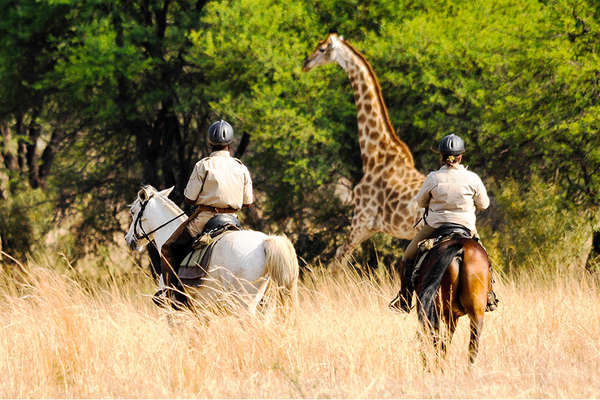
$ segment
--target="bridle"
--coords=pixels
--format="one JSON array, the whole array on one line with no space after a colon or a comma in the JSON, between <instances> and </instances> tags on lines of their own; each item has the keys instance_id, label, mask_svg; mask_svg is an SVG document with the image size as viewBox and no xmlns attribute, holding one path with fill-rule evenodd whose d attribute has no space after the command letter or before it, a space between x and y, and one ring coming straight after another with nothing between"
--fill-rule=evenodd
<instances>
[{"instance_id":1,"label":"bridle","mask_svg":"<svg viewBox=\"0 0 600 400\"><path fill-rule=\"evenodd\" d=\"M143 214L147 205L154 195L150 195L145 201L141 201L140 210L137 214L134 224L134 230L133 235L136 240L146 239L150 242L152 241L149 236L156 232L167 225L186 214L183 212L149 232L145 232L141 222ZM142 234L141 236L138 232L138 225L140 229Z\"/></svg>"}]
</instances>

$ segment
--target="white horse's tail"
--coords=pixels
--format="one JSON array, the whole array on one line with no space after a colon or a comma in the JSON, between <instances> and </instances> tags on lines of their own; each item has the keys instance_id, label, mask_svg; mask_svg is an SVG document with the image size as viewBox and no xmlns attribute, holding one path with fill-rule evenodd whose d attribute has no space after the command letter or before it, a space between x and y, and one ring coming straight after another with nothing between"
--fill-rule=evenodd
<instances>
[{"instance_id":1,"label":"white horse's tail","mask_svg":"<svg viewBox=\"0 0 600 400\"><path fill-rule=\"evenodd\" d=\"M284 235L269 235L265 240L266 268L266 272L271 278L279 293L279 297L284 303L289 300L294 304L297 299L299 270L299 266L296 252L290 240Z\"/></svg>"}]
</instances>

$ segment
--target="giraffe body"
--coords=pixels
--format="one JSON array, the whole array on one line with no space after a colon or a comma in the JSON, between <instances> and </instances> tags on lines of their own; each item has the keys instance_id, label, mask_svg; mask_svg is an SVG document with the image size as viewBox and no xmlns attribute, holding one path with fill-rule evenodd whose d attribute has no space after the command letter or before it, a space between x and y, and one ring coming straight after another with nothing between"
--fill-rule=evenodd
<instances>
[{"instance_id":1,"label":"giraffe body","mask_svg":"<svg viewBox=\"0 0 600 400\"><path fill-rule=\"evenodd\" d=\"M361 153L363 176L353 190L353 214L349 239L336 250L336 259L348 256L351 251L363 241L378 232L384 232L401 239L412 239L417 231L414 225L422 213L414 199L421 187L425 177L415 169L413 156L406 144L397 137L391 124L376 75L365 57L335 33L331 33L317 47L304 63L304 71L308 71L318 66L330 63L338 63L347 73L354 91L354 97L357 111L358 136Z\"/></svg>"}]
</instances>

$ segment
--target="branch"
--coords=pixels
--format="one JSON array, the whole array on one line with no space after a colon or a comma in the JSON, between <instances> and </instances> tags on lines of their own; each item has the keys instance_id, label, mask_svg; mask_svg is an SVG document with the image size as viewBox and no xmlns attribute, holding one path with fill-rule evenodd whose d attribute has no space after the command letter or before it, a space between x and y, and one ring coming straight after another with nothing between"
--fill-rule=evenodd
<instances>
[{"instance_id":1,"label":"branch","mask_svg":"<svg viewBox=\"0 0 600 400\"><path fill-rule=\"evenodd\" d=\"M242 137L240 143L236 149L234 157L237 158L241 158L245 151L248 145L250 140L250 136L247 132L243 132Z\"/></svg>"}]
</instances>

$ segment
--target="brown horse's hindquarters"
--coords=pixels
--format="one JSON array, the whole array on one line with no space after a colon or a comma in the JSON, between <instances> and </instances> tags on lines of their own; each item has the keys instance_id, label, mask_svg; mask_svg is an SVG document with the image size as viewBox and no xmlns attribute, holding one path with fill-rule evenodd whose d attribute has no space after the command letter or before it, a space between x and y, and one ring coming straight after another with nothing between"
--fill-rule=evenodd
<instances>
[{"instance_id":1,"label":"brown horse's hindquarters","mask_svg":"<svg viewBox=\"0 0 600 400\"><path fill-rule=\"evenodd\" d=\"M469 269L462 272L460 283L460 301L465 310L469 314L478 314L484 312L487 304L487 294L489 290L490 281L489 270L489 261L485 252L477 242L466 240L463 246L464 251L463 258L463 264L469 265Z\"/></svg>"},{"instance_id":2,"label":"brown horse's hindquarters","mask_svg":"<svg viewBox=\"0 0 600 400\"><path fill-rule=\"evenodd\" d=\"M460 281L459 279L460 267L455 257L448 267L442 279L440 287L442 299L448 299L444 305L442 310L445 315L449 313L453 314L456 317L461 316L465 314L464 309L459 299Z\"/></svg>"}]
</instances>

